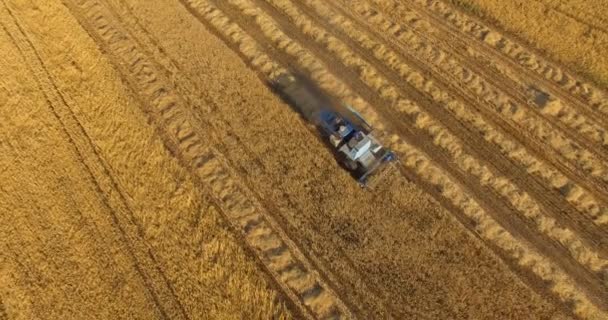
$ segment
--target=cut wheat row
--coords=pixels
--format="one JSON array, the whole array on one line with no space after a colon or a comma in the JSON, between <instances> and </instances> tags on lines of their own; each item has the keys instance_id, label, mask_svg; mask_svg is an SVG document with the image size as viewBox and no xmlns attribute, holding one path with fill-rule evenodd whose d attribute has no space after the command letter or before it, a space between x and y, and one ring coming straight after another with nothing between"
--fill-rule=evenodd
<instances>
[{"instance_id":1,"label":"cut wheat row","mask_svg":"<svg viewBox=\"0 0 608 320\"><path fill-rule=\"evenodd\" d=\"M539 231L543 232L566 247L579 262L595 272L602 272L607 269L608 262L599 258L597 253L587 247L577 239L575 234L567 228L561 227L554 219L547 217L539 205L524 192L520 190L505 177L496 176L488 167L480 163L474 156L467 154L462 141L434 119L432 115L422 110L419 106L399 95L399 90L394 86L372 66L359 57L340 41L316 26L296 9L289 0L267 0L283 10L286 15L291 17L293 22L313 39L325 43L327 49L344 62L345 65L361 70L361 79L370 87L374 88L379 95L384 97L409 117L415 119L412 124L425 132L437 146L445 150L459 166L461 170L477 177L483 185L489 186L506 199L521 213L536 223Z\"/></svg>"},{"instance_id":2,"label":"cut wheat row","mask_svg":"<svg viewBox=\"0 0 608 320\"><path fill-rule=\"evenodd\" d=\"M148 104L141 106L144 110L163 131L169 147L185 161L208 189L210 195L226 217L239 232L286 294L300 307L303 314L310 318L353 317L348 309L318 275L312 268L310 263L281 230L276 229L277 225L266 213L262 206L240 182L221 154L214 149L193 123L181 97L177 94L152 61L103 5L98 2L91 0L68 5L97 41L116 59L117 66L136 90ZM210 18L223 27L225 20Z\"/></svg>"},{"instance_id":3,"label":"cut wheat row","mask_svg":"<svg viewBox=\"0 0 608 320\"><path fill-rule=\"evenodd\" d=\"M565 70L556 64L551 62L493 28L486 25L482 22L467 15L440 0L419 0L409 3L398 3L393 0L371 0L389 10L404 10L411 9L430 21L436 28L441 29L445 32L444 37L456 40L460 39L466 43L471 39L475 39L480 45L475 47L483 50L484 54L500 61L517 72L508 74L518 81L522 81L531 85L541 85L543 90L578 110L587 113L589 119L597 122L603 127L608 127L608 97L605 91Z\"/></svg>"},{"instance_id":4,"label":"cut wheat row","mask_svg":"<svg viewBox=\"0 0 608 320\"><path fill-rule=\"evenodd\" d=\"M608 209L587 190L576 182L571 180L555 168L530 154L524 147L509 139L489 124L479 115L471 111L461 103L454 103L450 101L444 104L448 110L464 123L468 123L482 134L485 140L498 146L503 154L526 168L527 172L534 175L546 184L557 190L574 206L580 211L588 216L598 224L608 223ZM426 85L430 81L420 72L414 71L407 67L407 63L401 58L402 54L395 52L386 45L370 38L363 29L355 27L352 22L348 20L325 5L318 1L307 1L317 14L321 16L333 26L352 37L359 45L367 49L377 59L381 60L395 72L405 79L416 77L414 85L421 91L426 91L429 95L441 98L449 96L441 91L437 92L434 84ZM421 46L419 42L408 42L407 50L414 50L417 56L435 57L444 55L443 52L432 51L430 55L426 44ZM390 26L390 23L377 26L388 33L392 31L382 29ZM399 39L405 34L411 35L403 30Z\"/></svg>"},{"instance_id":5,"label":"cut wheat row","mask_svg":"<svg viewBox=\"0 0 608 320\"><path fill-rule=\"evenodd\" d=\"M526 243L516 239L493 220L465 190L449 176L432 164L428 157L398 136L390 135L385 138L390 141L393 148L403 156L405 165L418 175L441 190L442 195L451 201L465 212L467 216L477 222L478 232L487 240L491 241L530 269L541 278L554 283L552 290L564 300L573 302L579 313L599 316L601 313L576 286L573 282L561 269L556 267L544 257L539 254ZM239 9L241 14L253 16L265 34L277 44L277 48L294 57L301 66L309 71L314 79L325 89L331 91L359 109L378 129L383 130L383 126L379 116L359 97L352 94L347 87L331 74L327 72L325 67L303 49L299 44L295 43L279 30L274 25L259 9L247 1L230 1ZM208 2L196 1L199 10L208 10L213 11L217 9ZM261 51L259 55L266 55Z\"/></svg>"}]
</instances>

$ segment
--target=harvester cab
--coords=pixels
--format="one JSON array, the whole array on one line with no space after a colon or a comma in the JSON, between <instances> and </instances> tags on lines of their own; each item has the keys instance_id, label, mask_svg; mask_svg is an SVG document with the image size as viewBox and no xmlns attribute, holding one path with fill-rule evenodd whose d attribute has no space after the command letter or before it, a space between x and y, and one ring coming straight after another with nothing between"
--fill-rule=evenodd
<instances>
[{"instance_id":1,"label":"harvester cab","mask_svg":"<svg viewBox=\"0 0 608 320\"><path fill-rule=\"evenodd\" d=\"M385 164L396 159L393 152L383 147L373 134L371 127L360 114L350 107L342 105L323 92L305 77L292 73L283 73L274 79L271 84L276 91L295 109L308 121L316 126L319 132L333 150L339 161L362 186L366 186L370 177L385 169Z\"/></svg>"},{"instance_id":2,"label":"harvester cab","mask_svg":"<svg viewBox=\"0 0 608 320\"><path fill-rule=\"evenodd\" d=\"M361 128L351 122L340 114L331 110L323 109L317 114L318 126L322 135L328 139L329 143L334 149L339 161L346 167L362 186L366 186L368 180L371 175L377 173L388 162L395 160L393 152L383 147L370 131Z\"/></svg>"}]
</instances>

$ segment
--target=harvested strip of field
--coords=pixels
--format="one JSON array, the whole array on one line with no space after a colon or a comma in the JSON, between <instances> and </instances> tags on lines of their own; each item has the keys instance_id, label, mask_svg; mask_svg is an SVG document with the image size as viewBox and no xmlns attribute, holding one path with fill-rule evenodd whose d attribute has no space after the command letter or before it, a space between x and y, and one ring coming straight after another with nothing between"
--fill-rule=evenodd
<instances>
[{"instance_id":1,"label":"harvested strip of field","mask_svg":"<svg viewBox=\"0 0 608 320\"><path fill-rule=\"evenodd\" d=\"M411 73L407 66L398 63L398 57L394 52L390 52L390 49L386 50L380 44L376 44L366 36L362 35L358 40L362 40L362 45L366 46L371 49L374 48L379 48L375 52L378 56L378 58L386 58L386 62L390 65L394 65L396 69L394 70L397 72L407 72L402 76L406 77L408 76L408 72ZM317 7L317 12L323 13L324 11L327 15L324 17L326 18L340 27L345 27L349 30L355 35L360 34L361 30L352 29L352 26L343 20L339 15L334 12L328 11L323 9L323 7ZM479 116L469 116L469 118L478 119L478 121L482 121ZM419 78L423 78L423 76L419 74L414 74ZM495 136L497 134L495 132L491 132L491 135ZM333 17L337 20L332 20L331 17ZM561 181L563 184L563 177ZM519 149L522 151L524 149ZM339 20L340 22L335 21ZM487 127L487 123L485 126Z\"/></svg>"},{"instance_id":2,"label":"harvested strip of field","mask_svg":"<svg viewBox=\"0 0 608 320\"><path fill-rule=\"evenodd\" d=\"M598 265L596 270L598 271L602 271L606 269L605 268L602 264L601 266L599 265ZM533 212L535 210L528 210Z\"/></svg>"},{"instance_id":3,"label":"harvested strip of field","mask_svg":"<svg viewBox=\"0 0 608 320\"><path fill-rule=\"evenodd\" d=\"M470 82L477 92L486 100L490 97L491 106L496 106L497 111L508 119L512 119L513 125L518 126L522 123L526 124L521 128L530 132L530 139L524 140L532 140L536 137L545 144L551 145L564 158L574 162L575 170L581 170L584 176L594 172L598 183L601 184L601 190L605 190L606 180L606 154L602 148L594 152L590 149L583 148L580 143L585 140L577 139L573 140L552 128L541 119L530 117L531 113L517 104L510 103L503 97L499 99L485 86L476 79L467 78L466 82ZM387 9L387 15L391 15L397 20L404 15L410 17L415 14L419 20L421 16L391 2L392 11ZM470 48L467 41L458 47L469 55L478 48ZM430 34L438 33L435 27L425 27L426 32ZM497 67L494 60L487 60L492 62L490 67L504 70L505 66ZM480 54L475 54L471 60L487 59ZM560 165L559 157L548 157L553 160L555 165ZM442 38L444 42L448 42L453 36ZM533 82L522 82L530 84L525 86L528 91ZM452 48L454 44L448 44L445 48ZM557 103L557 109L561 109L562 104ZM562 115L568 119L574 114L570 112L571 116ZM549 111L554 108L544 108ZM523 81L518 79L517 84ZM538 114L537 110L531 110ZM596 117L588 117L589 120ZM482 66L479 70L486 68ZM499 85L504 88L504 84Z\"/></svg>"},{"instance_id":4,"label":"harvested strip of field","mask_svg":"<svg viewBox=\"0 0 608 320\"><path fill-rule=\"evenodd\" d=\"M512 83L507 79L495 73L490 73L488 68L477 67L478 63L454 52L454 42L442 42L447 52L437 49L431 44L435 41L426 35L433 33L432 28L420 23L421 17L412 12L407 12L404 19L397 20L404 21L409 25L408 27L389 21L363 1L356 1L349 4L368 21L372 22L377 27L395 36L409 45L405 48L414 45L415 50L425 52L420 57L430 59L433 64L439 64L446 68L458 78L474 92L478 94L483 100L495 100L514 108L531 108L532 113L536 112L550 121L554 118L559 121L557 124L561 130L568 131L560 122L576 131L588 139L579 139L576 134L571 135L578 143L587 144L589 139L595 141L599 147L606 145L608 139L608 135L605 128L569 106L564 104L545 93L539 91L531 92L529 97L520 91L524 90L531 91L526 86L519 83ZM500 90L511 95L517 102L511 102ZM470 55L474 49L467 46L463 51ZM484 79L480 79L479 75L485 75ZM458 56L459 61L454 59L454 55ZM488 81L494 83L489 86ZM603 150L598 154L603 155ZM530 104L531 100L536 102ZM487 101L493 103L496 101Z\"/></svg>"}]
</instances>

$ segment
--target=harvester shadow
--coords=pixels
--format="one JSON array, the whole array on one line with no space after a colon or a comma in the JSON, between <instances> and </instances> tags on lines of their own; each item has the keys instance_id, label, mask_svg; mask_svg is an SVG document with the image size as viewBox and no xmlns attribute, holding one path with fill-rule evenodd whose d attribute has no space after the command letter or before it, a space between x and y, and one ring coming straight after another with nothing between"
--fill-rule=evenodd
<instances>
[{"instance_id":1,"label":"harvester shadow","mask_svg":"<svg viewBox=\"0 0 608 320\"><path fill-rule=\"evenodd\" d=\"M274 94L278 96L283 102L289 106L291 110L299 115L308 131L312 133L318 141L322 143L326 150L328 150L332 155L336 163L342 170L350 175L353 180L357 181L357 174L348 168L343 160L344 160L344 156L334 147L326 137L324 137L314 120L313 114L307 114L303 112L295 102L290 100L283 91L278 88L271 78L270 80L266 80L266 84ZM337 99L321 90L310 78L300 72L291 69L289 72L297 77L299 81L302 81L309 90L315 95L317 99L321 100L323 104L330 105L334 105L337 103Z\"/></svg>"}]
</instances>

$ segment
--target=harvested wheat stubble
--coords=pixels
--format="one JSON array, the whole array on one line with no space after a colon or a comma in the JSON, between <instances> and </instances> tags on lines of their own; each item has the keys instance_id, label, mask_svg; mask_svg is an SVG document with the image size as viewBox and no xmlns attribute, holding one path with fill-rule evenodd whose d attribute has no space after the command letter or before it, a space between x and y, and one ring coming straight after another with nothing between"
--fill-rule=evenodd
<instances>
[{"instance_id":1,"label":"harvested wheat stubble","mask_svg":"<svg viewBox=\"0 0 608 320\"><path fill-rule=\"evenodd\" d=\"M607 61L603 53L608 45L608 20L606 20L608 9L605 2L601 0L576 1L570 0L540 0L518 3L516 11L526 13L518 17L513 14L516 4L493 1L451 0L465 11L479 16L483 16L484 20L491 20L494 25L515 36L521 43L525 43L586 76L605 87L608 82L606 65Z\"/></svg>"},{"instance_id":2,"label":"harvested wheat stubble","mask_svg":"<svg viewBox=\"0 0 608 320\"><path fill-rule=\"evenodd\" d=\"M430 43L423 40L425 36L418 36L422 32L416 31L417 27L420 23L419 17L412 13L405 19L399 19L402 21L406 21L411 28L390 21L381 14L364 3L360 3L354 6L360 14L368 19L374 25L392 35L407 46L400 46L405 50L411 48L417 53L417 56L428 61L429 65L436 64L443 70L454 74L458 82L472 85L471 90L474 91L481 89L480 93L484 99L499 106L504 103L506 107L500 107L500 109L508 110L518 106L511 103L507 103L509 98L505 97L499 92L493 92L485 85L477 87L485 81L473 72L460 65L463 61L455 61L448 52L436 48ZM564 186L564 178L550 174L547 179L556 187ZM598 208L587 208L594 216L598 215ZM353 28L341 21L340 21L344 28ZM580 205L585 207L583 200ZM391 58L394 55L386 55ZM514 152L513 156L520 152ZM444 46L448 47L447 42Z\"/></svg>"},{"instance_id":3,"label":"harvested wheat stubble","mask_svg":"<svg viewBox=\"0 0 608 320\"><path fill-rule=\"evenodd\" d=\"M545 116L549 114L556 114L559 119L578 127L579 131L586 133L590 133L591 128L584 123L578 123L582 120L584 120L580 114L581 111L585 111L585 104L576 103L576 99L562 98L556 100L552 97L553 93L549 96L553 106L557 106L557 108L552 107L550 108L544 107L541 114ZM513 65L515 63L506 58L498 55L491 50L486 50L484 54L491 53L486 57L480 54L476 50L480 48L479 46L474 48L469 46L467 42L462 42L462 51L466 51L470 56L470 60L484 60L492 68L497 68L504 71L503 66ZM567 140L559 139L555 138L554 135L549 135L550 131L540 131L542 126L537 125L536 132L550 141L567 157L573 160L575 159L571 156L577 153L578 148L573 149L568 146ZM518 80L522 87L528 89L533 83L536 87L536 81L523 79L524 80ZM584 158L579 157L579 161L587 162L588 163L583 165L589 170L593 170L585 156ZM403 8L396 6L397 10L391 10L389 14L395 15L394 11L403 12ZM451 35L448 37L443 37L447 42L452 41L455 35ZM499 61L507 62L499 67L496 66L494 61ZM586 118L591 120L600 119L595 114ZM568 107L575 102L578 113L571 108ZM600 155L606 154L602 149L596 153ZM577 142L585 144L585 140L578 139ZM492 59L498 57L498 60L489 60L488 57L492 57ZM565 105L561 100L569 100ZM600 126L605 127L605 123ZM580 152L586 152L584 149ZM542 90L546 92L546 88ZM410 14L408 11L406 14Z\"/></svg>"},{"instance_id":4,"label":"harvested wheat stubble","mask_svg":"<svg viewBox=\"0 0 608 320\"><path fill-rule=\"evenodd\" d=\"M425 54L419 53L420 57L437 59L433 63L448 63L452 64L451 68L463 68L443 52L438 52L427 42L422 42L418 39L412 39L412 31L421 30L421 35L436 33L429 24L421 24L421 17L415 13L410 11L403 12L398 22L404 21L411 25L413 30L408 30L397 24L388 21L363 1L357 1L353 2L348 2L347 5L362 14L365 18L390 34L396 34L398 37L410 42L415 41L417 50L423 51ZM562 103L553 97L551 107L542 106L541 113L549 118L554 118L560 122L601 145L608 143L608 135L604 127L579 112L571 106ZM471 77L471 70L465 70L465 83L470 86L472 90L476 91L480 90L487 91L484 83L478 83L479 81ZM527 86L523 83L515 83L513 86L518 90L522 87ZM503 88L508 84L502 79L499 86ZM470 55L473 48L467 46L467 53ZM445 44L451 49L454 44L449 42ZM576 140L580 142L588 143L584 140ZM525 101L522 101L524 105L529 104ZM486 71L482 67L481 71ZM534 109L539 108L536 105Z\"/></svg>"}]
</instances>

